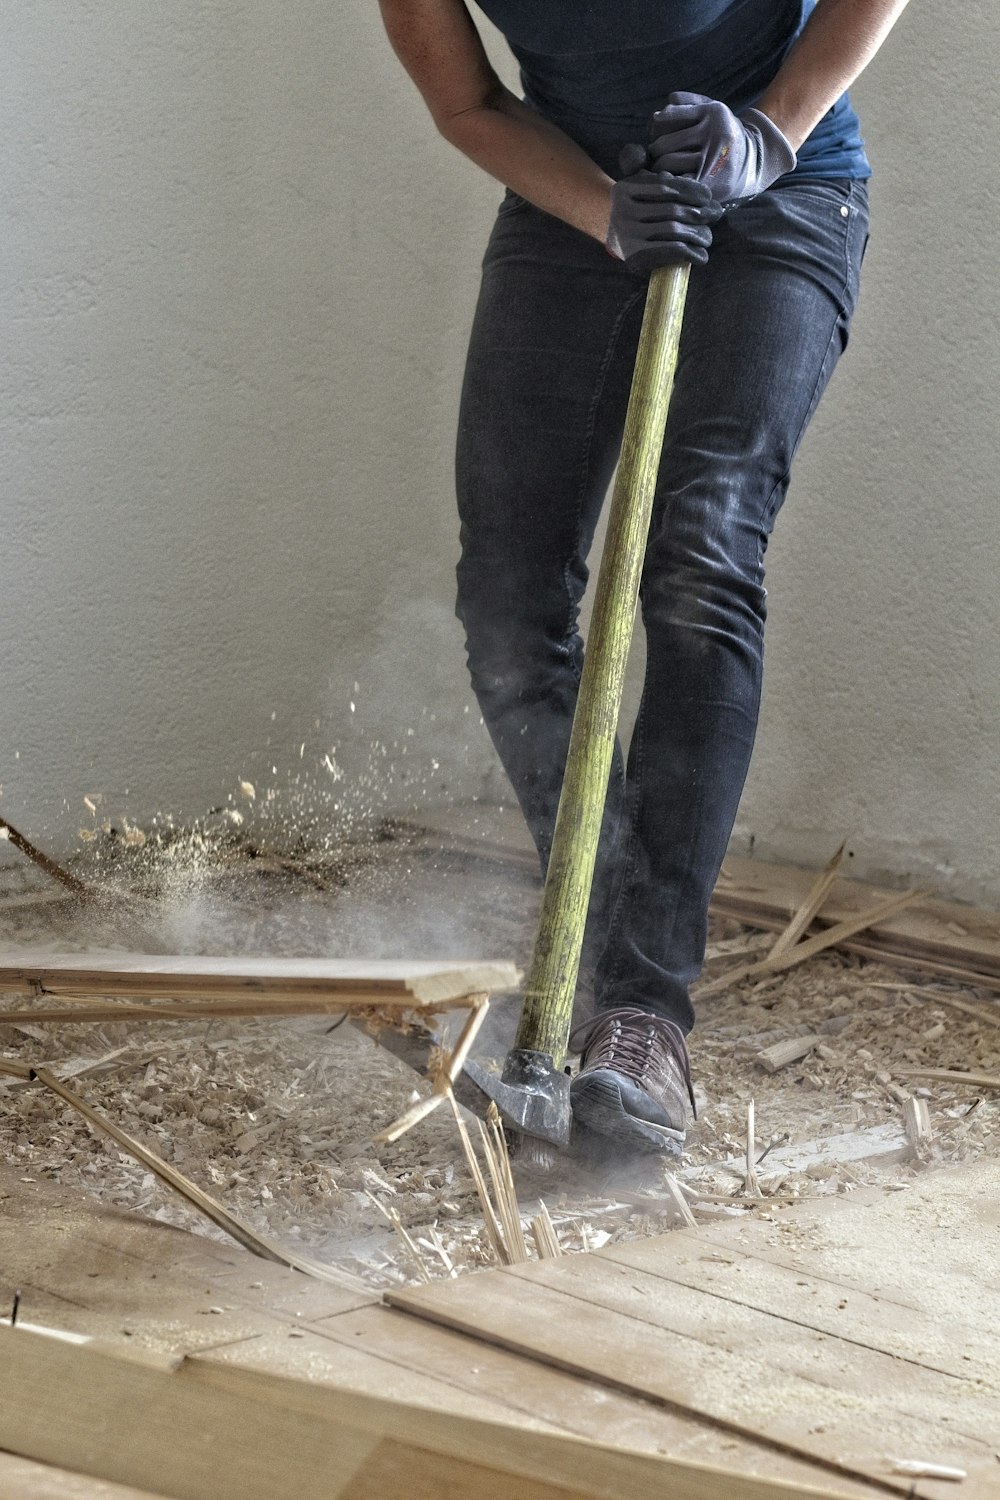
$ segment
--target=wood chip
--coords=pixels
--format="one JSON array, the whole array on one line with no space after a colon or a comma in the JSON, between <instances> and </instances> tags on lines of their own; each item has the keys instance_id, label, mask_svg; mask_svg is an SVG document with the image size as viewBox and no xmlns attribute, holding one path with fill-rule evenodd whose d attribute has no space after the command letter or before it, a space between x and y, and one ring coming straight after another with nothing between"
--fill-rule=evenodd
<instances>
[{"instance_id":1,"label":"wood chip","mask_svg":"<svg viewBox=\"0 0 1000 1500\"><path fill-rule=\"evenodd\" d=\"M769 1074L774 1074L782 1068L807 1056L821 1039L813 1034L778 1042L756 1053L756 1059Z\"/></svg>"},{"instance_id":2,"label":"wood chip","mask_svg":"<svg viewBox=\"0 0 1000 1500\"><path fill-rule=\"evenodd\" d=\"M900 1077L921 1078L937 1082L963 1084L979 1088L1000 1089L1000 1075L976 1072L914 1067L912 1068L894 1068L895 1074Z\"/></svg>"},{"instance_id":3,"label":"wood chip","mask_svg":"<svg viewBox=\"0 0 1000 1500\"><path fill-rule=\"evenodd\" d=\"M910 1096L904 1102L902 1108L904 1127L909 1141L915 1152L922 1155L930 1144L933 1134L927 1100Z\"/></svg>"}]
</instances>

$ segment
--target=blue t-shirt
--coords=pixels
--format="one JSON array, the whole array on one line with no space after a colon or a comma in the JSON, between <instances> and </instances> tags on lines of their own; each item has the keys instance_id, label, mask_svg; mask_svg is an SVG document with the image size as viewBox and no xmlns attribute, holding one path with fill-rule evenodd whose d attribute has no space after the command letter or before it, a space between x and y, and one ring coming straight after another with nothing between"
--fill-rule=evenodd
<instances>
[{"instance_id":1,"label":"blue t-shirt","mask_svg":"<svg viewBox=\"0 0 1000 1500\"><path fill-rule=\"evenodd\" d=\"M720 99L737 111L752 105L769 85L816 0L477 0L482 10L502 33L519 63L525 99L586 149L610 173L617 174L617 154L625 141L646 141L650 116L675 91L689 91ZM871 176L857 117L845 93L825 115L798 151L797 173L816 177L861 179Z\"/></svg>"}]
</instances>

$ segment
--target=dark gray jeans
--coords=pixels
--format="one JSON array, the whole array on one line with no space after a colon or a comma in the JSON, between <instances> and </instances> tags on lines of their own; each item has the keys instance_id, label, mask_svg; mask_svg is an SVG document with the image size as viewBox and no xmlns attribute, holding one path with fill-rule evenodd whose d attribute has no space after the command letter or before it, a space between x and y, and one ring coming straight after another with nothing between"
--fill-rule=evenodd
<instances>
[{"instance_id":1,"label":"dark gray jeans","mask_svg":"<svg viewBox=\"0 0 1000 1500\"><path fill-rule=\"evenodd\" d=\"M708 904L731 833L749 762L759 708L765 616L764 553L788 484L792 457L847 340L867 233L867 192L864 183L792 178L732 211L717 227L707 267L693 268L643 579L642 612L647 638L647 677L626 768L619 753L613 769L588 933L597 1006L640 1005L691 1029L694 1018L688 992L703 960ZM462 544L457 612L465 627L473 688L544 863L548 854L583 656L577 616L588 577L587 555L618 453L646 285L597 243L508 193L489 242L465 378L456 461Z\"/></svg>"}]
</instances>

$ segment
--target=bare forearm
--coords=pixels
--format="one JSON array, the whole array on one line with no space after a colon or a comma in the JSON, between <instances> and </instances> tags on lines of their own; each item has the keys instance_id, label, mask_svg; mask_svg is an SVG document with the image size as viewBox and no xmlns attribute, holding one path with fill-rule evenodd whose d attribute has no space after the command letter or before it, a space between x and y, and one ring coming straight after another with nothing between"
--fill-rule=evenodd
<instances>
[{"instance_id":1,"label":"bare forearm","mask_svg":"<svg viewBox=\"0 0 1000 1500\"><path fill-rule=\"evenodd\" d=\"M611 201L612 181L572 139L498 84L497 92L486 102L438 124L442 134L476 164L530 202L600 240L606 238Z\"/></svg>"},{"instance_id":2,"label":"bare forearm","mask_svg":"<svg viewBox=\"0 0 1000 1500\"><path fill-rule=\"evenodd\" d=\"M378 0L386 29L395 51L424 98L440 133L485 171L539 207L603 241L606 235L611 202L611 180L571 139L504 88L493 69L462 0Z\"/></svg>"},{"instance_id":3,"label":"bare forearm","mask_svg":"<svg viewBox=\"0 0 1000 1500\"><path fill-rule=\"evenodd\" d=\"M758 105L779 128L797 151L820 119L870 62L907 4L907 0L819 0L816 9Z\"/></svg>"}]
</instances>

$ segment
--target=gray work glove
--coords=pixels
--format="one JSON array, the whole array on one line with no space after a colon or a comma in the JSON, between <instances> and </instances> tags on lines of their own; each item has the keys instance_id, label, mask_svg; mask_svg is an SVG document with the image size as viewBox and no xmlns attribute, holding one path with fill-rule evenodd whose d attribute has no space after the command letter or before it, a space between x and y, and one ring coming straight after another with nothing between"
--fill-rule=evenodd
<instances>
[{"instance_id":1,"label":"gray work glove","mask_svg":"<svg viewBox=\"0 0 1000 1500\"><path fill-rule=\"evenodd\" d=\"M710 187L714 200L727 208L756 195L796 166L796 153L779 128L761 111L749 108L737 117L723 102L695 93L677 92L669 96L666 106L652 115L647 163L651 170L691 176Z\"/></svg>"},{"instance_id":2,"label":"gray work glove","mask_svg":"<svg viewBox=\"0 0 1000 1500\"><path fill-rule=\"evenodd\" d=\"M644 147L626 147L622 154L622 168L629 174L614 184L606 245L611 254L624 262L630 271L646 275L659 266L680 263L705 264L712 238L711 225L721 216L722 210L714 201L711 190L695 180L650 171L640 167L646 156Z\"/></svg>"}]
</instances>

